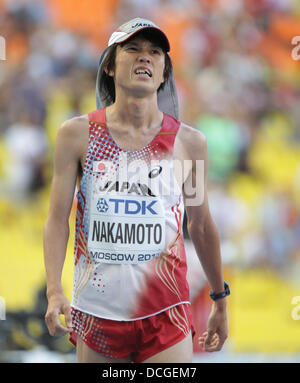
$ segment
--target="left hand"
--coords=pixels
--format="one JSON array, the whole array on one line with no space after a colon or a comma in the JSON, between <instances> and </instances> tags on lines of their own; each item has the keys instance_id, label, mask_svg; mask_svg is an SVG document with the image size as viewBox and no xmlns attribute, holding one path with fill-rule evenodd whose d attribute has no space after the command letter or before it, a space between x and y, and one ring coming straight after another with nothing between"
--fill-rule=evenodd
<instances>
[{"instance_id":1,"label":"left hand","mask_svg":"<svg viewBox=\"0 0 300 383\"><path fill-rule=\"evenodd\" d=\"M222 348L224 343L228 336L227 314L226 311L226 303L224 299L219 300L214 302L212 308L211 312L208 319L207 326L207 331L202 334L199 338L199 343L203 350L209 352L220 351Z\"/></svg>"}]
</instances>

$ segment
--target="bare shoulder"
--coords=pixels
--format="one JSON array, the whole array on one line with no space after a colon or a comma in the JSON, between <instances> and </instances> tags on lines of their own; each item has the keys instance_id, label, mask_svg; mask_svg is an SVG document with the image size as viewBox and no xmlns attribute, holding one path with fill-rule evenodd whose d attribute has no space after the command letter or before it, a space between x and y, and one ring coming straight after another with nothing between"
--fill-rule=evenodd
<instances>
[{"instance_id":1,"label":"bare shoulder","mask_svg":"<svg viewBox=\"0 0 300 383\"><path fill-rule=\"evenodd\" d=\"M74 117L64 121L58 130L55 147L56 147L56 153L61 153L61 156L65 158L72 158L77 161L83 156L87 149L89 137L89 130L88 115L80 115L82 116Z\"/></svg>"},{"instance_id":2,"label":"bare shoulder","mask_svg":"<svg viewBox=\"0 0 300 383\"><path fill-rule=\"evenodd\" d=\"M75 137L78 135L82 135L88 133L89 126L88 119L88 115L80 115L82 116L77 116L69 119L63 122L58 132L65 136L70 136Z\"/></svg>"},{"instance_id":3,"label":"bare shoulder","mask_svg":"<svg viewBox=\"0 0 300 383\"><path fill-rule=\"evenodd\" d=\"M176 137L175 148L179 154L184 155L184 157L190 159L202 157L207 151L207 146L206 137L202 132L195 128L191 126L184 123L181 124Z\"/></svg>"},{"instance_id":4,"label":"bare shoulder","mask_svg":"<svg viewBox=\"0 0 300 383\"><path fill-rule=\"evenodd\" d=\"M57 137L57 141L63 141L68 146L79 146L84 145L87 141L88 143L89 129L88 115L80 115L82 116L77 116L64 121L58 131Z\"/></svg>"}]
</instances>

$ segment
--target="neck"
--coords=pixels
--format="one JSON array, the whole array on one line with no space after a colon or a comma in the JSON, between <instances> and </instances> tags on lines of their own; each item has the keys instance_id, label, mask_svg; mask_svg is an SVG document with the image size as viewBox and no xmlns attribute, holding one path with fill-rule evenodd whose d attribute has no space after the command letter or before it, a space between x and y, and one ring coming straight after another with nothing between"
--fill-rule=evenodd
<instances>
[{"instance_id":1,"label":"neck","mask_svg":"<svg viewBox=\"0 0 300 383\"><path fill-rule=\"evenodd\" d=\"M145 129L160 125L162 122L163 117L163 113L158 109L157 98L156 93L150 96L138 98L130 96L122 97L116 97L115 103L107 108L107 116L109 124L117 124L126 128L131 127L135 129Z\"/></svg>"}]
</instances>

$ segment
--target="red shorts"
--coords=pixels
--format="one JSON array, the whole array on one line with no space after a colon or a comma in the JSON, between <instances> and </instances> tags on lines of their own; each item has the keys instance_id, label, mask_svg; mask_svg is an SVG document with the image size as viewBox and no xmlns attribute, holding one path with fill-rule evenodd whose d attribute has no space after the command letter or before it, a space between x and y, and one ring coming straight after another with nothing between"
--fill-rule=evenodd
<instances>
[{"instance_id":1,"label":"red shorts","mask_svg":"<svg viewBox=\"0 0 300 383\"><path fill-rule=\"evenodd\" d=\"M72 319L74 331L70 334L70 340L76 347L76 340L78 335L84 341L87 346L107 357L118 358L126 358L131 357L132 361L139 363L179 342L188 335L191 329L193 337L195 333L192 320L191 308L189 304L181 304L164 311L158 314L144 319L129 321L116 321L99 318L82 312L76 309L72 308Z\"/></svg>"}]
</instances>

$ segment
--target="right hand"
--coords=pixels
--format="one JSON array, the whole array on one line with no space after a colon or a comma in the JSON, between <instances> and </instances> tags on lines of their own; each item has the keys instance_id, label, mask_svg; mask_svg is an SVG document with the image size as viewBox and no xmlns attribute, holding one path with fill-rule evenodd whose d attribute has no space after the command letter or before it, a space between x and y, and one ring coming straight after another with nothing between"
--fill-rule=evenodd
<instances>
[{"instance_id":1,"label":"right hand","mask_svg":"<svg viewBox=\"0 0 300 383\"><path fill-rule=\"evenodd\" d=\"M72 325L71 308L70 304L68 300L63 293L57 293L48 298L48 306L47 311L45 317L45 321L49 331L50 335L55 336L60 336L65 335L73 331ZM67 327L63 326L60 321L59 316L61 314L65 316L65 320Z\"/></svg>"}]
</instances>

